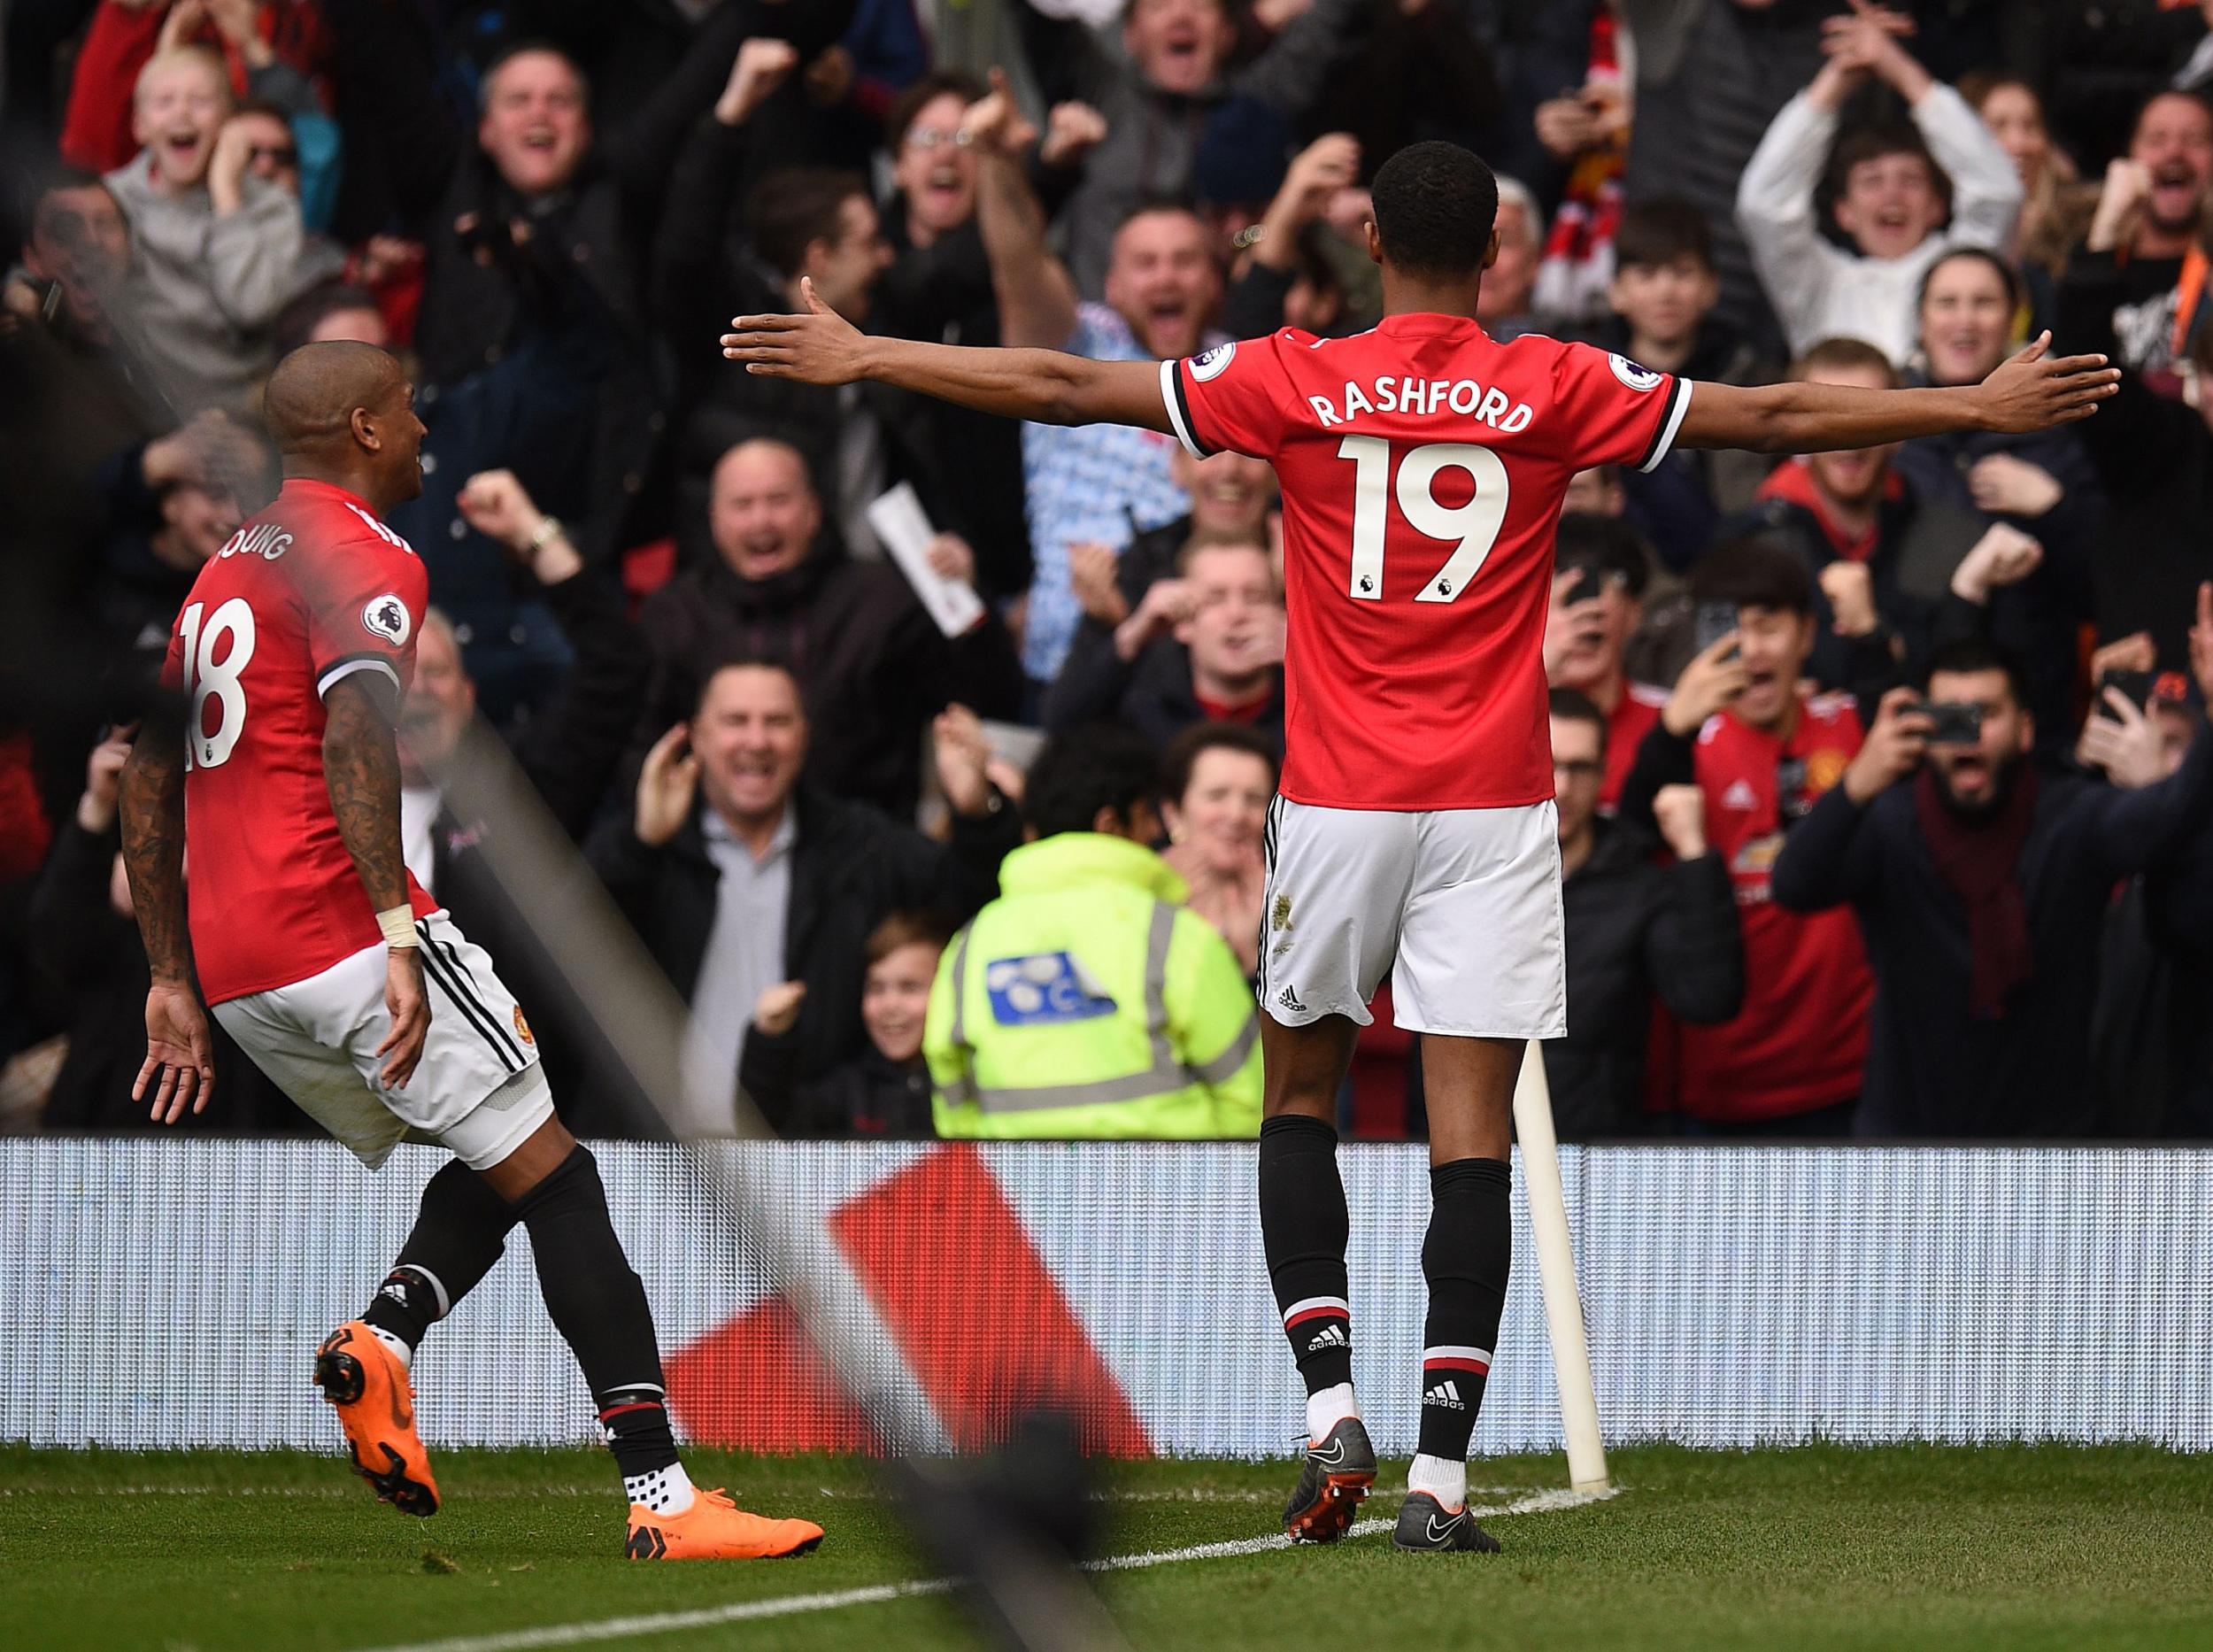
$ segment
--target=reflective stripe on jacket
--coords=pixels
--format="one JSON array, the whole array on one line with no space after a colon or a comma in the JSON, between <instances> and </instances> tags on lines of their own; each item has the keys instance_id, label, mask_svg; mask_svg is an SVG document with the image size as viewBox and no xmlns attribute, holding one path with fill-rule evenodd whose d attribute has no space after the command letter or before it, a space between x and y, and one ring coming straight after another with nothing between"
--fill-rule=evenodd
<instances>
[{"instance_id":1,"label":"reflective stripe on jacket","mask_svg":"<svg viewBox=\"0 0 2213 1652\"><path fill-rule=\"evenodd\" d=\"M1150 850L1116 837L1066 832L1012 853L1001 868L1001 897L983 908L947 949L933 987L923 1044L937 1089L935 1114L939 1134L949 1137L1208 1139L1255 1137L1261 1118L1261 1065L1253 999L1232 953L1210 924L1181 905L1188 892L1182 879Z\"/></svg>"}]
</instances>

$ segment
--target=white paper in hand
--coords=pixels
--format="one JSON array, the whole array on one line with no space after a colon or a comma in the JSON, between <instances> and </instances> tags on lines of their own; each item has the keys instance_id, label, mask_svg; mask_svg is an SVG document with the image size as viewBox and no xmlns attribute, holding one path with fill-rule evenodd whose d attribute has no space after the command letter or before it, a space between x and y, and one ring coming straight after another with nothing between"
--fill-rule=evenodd
<instances>
[{"instance_id":1,"label":"white paper in hand","mask_svg":"<svg viewBox=\"0 0 2213 1652\"><path fill-rule=\"evenodd\" d=\"M885 551L896 563L941 631L949 638L964 635L984 617L984 606L970 584L942 575L930 565L927 552L936 535L911 485L902 482L869 504L867 519Z\"/></svg>"}]
</instances>

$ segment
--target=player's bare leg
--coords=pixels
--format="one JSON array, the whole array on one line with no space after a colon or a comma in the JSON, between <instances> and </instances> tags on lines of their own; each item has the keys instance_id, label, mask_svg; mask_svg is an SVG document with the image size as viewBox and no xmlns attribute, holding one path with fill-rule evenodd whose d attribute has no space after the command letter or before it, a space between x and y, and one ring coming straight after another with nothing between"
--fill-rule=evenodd
<instances>
[{"instance_id":1,"label":"player's bare leg","mask_svg":"<svg viewBox=\"0 0 2213 1652\"><path fill-rule=\"evenodd\" d=\"M1466 1513L1466 1459L1502 1315L1511 1247L1509 1149L1512 1095L1523 1057L1524 1041L1442 1036L1422 1034L1423 1089L1429 1119L1433 1207L1422 1256L1430 1298L1424 1328L1419 1441L1394 1539L1400 1548L1431 1551L1495 1551L1500 1545Z\"/></svg>"},{"instance_id":2,"label":"player's bare leg","mask_svg":"<svg viewBox=\"0 0 2213 1652\"><path fill-rule=\"evenodd\" d=\"M1350 1219L1337 1162L1336 1105L1360 1029L1347 1016L1326 1015L1304 1026L1286 1026L1263 1009L1264 1118L1260 1140L1260 1204L1264 1249L1277 1303L1308 1396L1307 1445L1300 1478L1284 1512L1285 1531L1297 1541L1334 1542L1351 1524L1376 1477L1376 1456L1357 1409L1351 1373L1351 1324L1346 1259Z\"/></svg>"},{"instance_id":3,"label":"player's bare leg","mask_svg":"<svg viewBox=\"0 0 2213 1652\"><path fill-rule=\"evenodd\" d=\"M821 1528L804 1520L768 1520L740 1510L720 1491L695 1491L680 1461L668 1419L656 1336L646 1296L614 1233L596 1161L558 1119L549 1119L505 1158L478 1172L455 1161L427 1184L417 1224L363 1320L337 1334L359 1330L397 1355L404 1385L406 1362L431 1324L442 1317L497 1262L508 1231L519 1222L528 1229L543 1296L551 1316L585 1373L630 1501L628 1554L644 1559L772 1557L807 1552L821 1541Z\"/></svg>"}]
</instances>

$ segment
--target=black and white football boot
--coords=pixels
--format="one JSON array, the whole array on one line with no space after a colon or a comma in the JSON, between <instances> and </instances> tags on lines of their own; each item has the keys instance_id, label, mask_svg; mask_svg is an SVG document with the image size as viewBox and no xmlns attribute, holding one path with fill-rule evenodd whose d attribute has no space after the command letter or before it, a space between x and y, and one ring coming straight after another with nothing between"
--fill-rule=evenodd
<instances>
[{"instance_id":1,"label":"black and white football boot","mask_svg":"<svg viewBox=\"0 0 2213 1652\"><path fill-rule=\"evenodd\" d=\"M1409 1492L1400 1511L1392 1540L1400 1549L1429 1552L1500 1552L1502 1545L1473 1520L1465 1506L1448 1513L1429 1492Z\"/></svg>"},{"instance_id":2,"label":"black and white football boot","mask_svg":"<svg viewBox=\"0 0 2213 1652\"><path fill-rule=\"evenodd\" d=\"M1338 1423L1322 1440L1307 1445L1299 1479L1284 1512L1284 1531L1294 1542L1330 1543L1338 1540L1353 1523L1375 1479L1377 1468L1376 1454L1361 1418L1350 1416Z\"/></svg>"}]
</instances>

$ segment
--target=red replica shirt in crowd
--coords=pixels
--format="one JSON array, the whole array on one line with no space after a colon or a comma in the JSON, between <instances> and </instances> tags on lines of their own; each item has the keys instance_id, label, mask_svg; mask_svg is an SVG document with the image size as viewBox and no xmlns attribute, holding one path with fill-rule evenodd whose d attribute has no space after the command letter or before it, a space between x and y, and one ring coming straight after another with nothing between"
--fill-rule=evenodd
<instances>
[{"instance_id":1,"label":"red replica shirt in crowd","mask_svg":"<svg viewBox=\"0 0 2213 1652\"><path fill-rule=\"evenodd\" d=\"M323 693L354 671L381 672L403 691L413 675L416 631L427 604L427 575L413 551L356 496L329 484L295 479L203 567L175 625L161 681L189 699L186 727L186 830L190 938L203 991L210 1004L298 982L383 939L337 826L322 767ZM439 908L410 876L409 897L418 917Z\"/></svg>"},{"instance_id":2,"label":"red replica shirt in crowd","mask_svg":"<svg viewBox=\"0 0 2213 1652\"><path fill-rule=\"evenodd\" d=\"M1688 405L1690 384L1588 346L1531 336L1497 344L1471 319L1417 313L1391 316L1356 337L1323 340L1291 328L1162 366L1163 396L1178 437L1199 457L1227 448L1270 461L1282 482L1287 631L1283 796L1306 805L1373 810L1434 810L1531 805L1553 796L1542 643L1561 494L1575 472L1601 463L1649 467L1665 455Z\"/></svg>"},{"instance_id":3,"label":"red replica shirt in crowd","mask_svg":"<svg viewBox=\"0 0 2213 1652\"><path fill-rule=\"evenodd\" d=\"M1847 695L1818 695L1802 700L1797 724L1787 740L1755 730L1725 712L1710 719L1695 741L1695 775L1705 798L1708 841L1731 867L1740 917L1746 989L1740 1014L1723 1025L1679 1027L1680 1107L1691 1116L1720 1123L1780 1117L1852 1099L1860 1089L1872 985L1857 924L1848 906L1809 916L1789 913L1771 903L1770 876L1786 826L1839 782L1863 738L1859 720Z\"/></svg>"},{"instance_id":4,"label":"red replica shirt in crowd","mask_svg":"<svg viewBox=\"0 0 2213 1652\"><path fill-rule=\"evenodd\" d=\"M1620 699L1608 718L1605 768L1599 801L1600 810L1610 814L1617 807L1620 791L1632 768L1644 737L1659 721L1669 693L1665 689L1634 682L1625 682Z\"/></svg>"}]
</instances>

